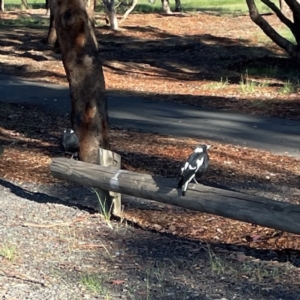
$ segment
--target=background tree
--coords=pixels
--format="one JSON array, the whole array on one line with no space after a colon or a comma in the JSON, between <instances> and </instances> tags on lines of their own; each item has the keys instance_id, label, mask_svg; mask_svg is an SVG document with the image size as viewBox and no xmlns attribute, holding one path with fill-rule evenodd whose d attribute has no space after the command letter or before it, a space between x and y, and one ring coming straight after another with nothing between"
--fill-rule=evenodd
<instances>
[{"instance_id":1,"label":"background tree","mask_svg":"<svg viewBox=\"0 0 300 300\"><path fill-rule=\"evenodd\" d=\"M118 21L116 12L115 1L113 0L102 0L103 2L105 13L107 14L111 30L118 30Z\"/></svg>"},{"instance_id":2,"label":"background tree","mask_svg":"<svg viewBox=\"0 0 300 300\"><path fill-rule=\"evenodd\" d=\"M269 38L288 53L290 57L294 59L300 64L300 7L299 0L280 0L280 7L276 6L274 3L269 0L259 0L270 8L274 12L281 22L289 28L295 38L296 45L288 40L276 31L266 20L263 16L259 14L257 7L254 0L246 0L249 10L250 16L254 23L258 25Z\"/></svg>"},{"instance_id":3,"label":"background tree","mask_svg":"<svg viewBox=\"0 0 300 300\"><path fill-rule=\"evenodd\" d=\"M75 131L79 139L80 151L80 160L87 162L97 164L99 163L99 155L98 151L99 147L109 150L107 101L102 63L98 51L98 46L95 35L92 21L86 8L87 3L83 0L54 0L52 5L57 35L62 55L63 63L69 84L72 103L71 121L72 127Z\"/></svg>"},{"instance_id":4,"label":"background tree","mask_svg":"<svg viewBox=\"0 0 300 300\"><path fill-rule=\"evenodd\" d=\"M162 9L164 13L168 14L172 14L172 12L170 6L169 0L161 0L162 4ZM180 12L182 10L181 5L181 0L175 0L175 12ZM151 2L153 3L156 1Z\"/></svg>"}]
</instances>

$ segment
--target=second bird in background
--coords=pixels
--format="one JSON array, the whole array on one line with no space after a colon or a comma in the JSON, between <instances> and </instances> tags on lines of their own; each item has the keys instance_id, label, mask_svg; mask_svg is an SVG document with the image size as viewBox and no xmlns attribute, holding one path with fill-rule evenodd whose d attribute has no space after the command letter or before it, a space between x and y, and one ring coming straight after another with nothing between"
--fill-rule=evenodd
<instances>
[{"instance_id":1,"label":"second bird in background","mask_svg":"<svg viewBox=\"0 0 300 300\"><path fill-rule=\"evenodd\" d=\"M185 196L185 193L187 189L189 183L193 180L198 184L195 177L197 173L199 178L204 175L208 167L209 163L209 157L207 151L211 146L209 145L199 145L201 146L197 146L197 147L194 151L189 157L184 166L181 170L181 178L178 184L178 188L182 188L182 196Z\"/></svg>"},{"instance_id":2,"label":"second bird in background","mask_svg":"<svg viewBox=\"0 0 300 300\"><path fill-rule=\"evenodd\" d=\"M66 154L68 154L72 155L71 158L78 158L79 154L79 141L77 136L73 129L65 129L62 136L62 145Z\"/></svg>"}]
</instances>

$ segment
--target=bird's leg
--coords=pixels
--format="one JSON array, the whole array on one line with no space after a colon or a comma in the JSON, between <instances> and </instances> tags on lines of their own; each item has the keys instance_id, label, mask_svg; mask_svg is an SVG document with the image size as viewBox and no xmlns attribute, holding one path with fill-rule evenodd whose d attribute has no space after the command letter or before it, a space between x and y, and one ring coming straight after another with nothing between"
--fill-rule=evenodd
<instances>
[{"instance_id":1,"label":"bird's leg","mask_svg":"<svg viewBox=\"0 0 300 300\"><path fill-rule=\"evenodd\" d=\"M195 176L193 179L196 184L199 184L196 179Z\"/></svg>"}]
</instances>

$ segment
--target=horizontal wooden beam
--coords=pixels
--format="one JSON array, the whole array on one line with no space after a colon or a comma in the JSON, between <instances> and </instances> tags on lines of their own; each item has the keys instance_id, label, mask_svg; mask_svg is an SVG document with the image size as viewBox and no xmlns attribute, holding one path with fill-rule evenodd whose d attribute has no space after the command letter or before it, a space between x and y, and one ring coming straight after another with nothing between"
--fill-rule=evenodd
<instances>
[{"instance_id":1,"label":"horizontal wooden beam","mask_svg":"<svg viewBox=\"0 0 300 300\"><path fill-rule=\"evenodd\" d=\"M181 190L176 189L177 181L173 179L121 170L111 167L101 167L101 166L63 158L54 158L50 168L52 173L55 177L84 185L133 196L156 201L181 207L251 223L293 233L300 234L300 206L283 202L276 201L243 193L231 191L200 185L196 185L190 184L185 197L181 197Z\"/></svg>"}]
</instances>

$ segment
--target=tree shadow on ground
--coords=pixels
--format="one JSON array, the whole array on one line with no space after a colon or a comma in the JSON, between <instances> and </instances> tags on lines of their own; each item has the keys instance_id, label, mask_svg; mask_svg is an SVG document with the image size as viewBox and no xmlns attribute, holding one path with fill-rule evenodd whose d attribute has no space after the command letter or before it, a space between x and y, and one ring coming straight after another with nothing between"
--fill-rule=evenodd
<instances>
[{"instance_id":1,"label":"tree shadow on ground","mask_svg":"<svg viewBox=\"0 0 300 300\"><path fill-rule=\"evenodd\" d=\"M105 250L89 252L86 248L81 258L82 265L91 264L97 266L106 260L110 266L115 266L110 270L101 270L102 275L109 271L109 282L104 283L108 288L115 289L124 287L108 285L111 280L120 280L124 278L129 289L134 283L136 288L146 288L152 299L181 299L188 295L190 299L211 299L210 294L232 299L234 295L244 299L259 295L268 299L298 299L298 284L292 281L284 282L284 278L296 276L297 271L288 266L300 267L300 257L299 252L292 249L276 250L270 250L258 249L252 246L244 245L240 246L233 243L202 243L200 233L199 240L192 240L175 236L171 234L164 234L154 231L145 230L137 227L129 229L128 226L113 224L116 228L109 234L106 230L92 228L86 233L88 246L91 238L95 244L110 246ZM59 185L52 187L51 192L46 192L41 187L40 192L31 192L1 179L0 184L19 197L40 203L57 203L63 205L74 206L92 213L88 208L76 204L68 203L64 194L71 195L78 192L79 188L73 187L64 189ZM87 272L80 269L79 277ZM83 240L81 231L77 240ZM64 271L64 263L58 266ZM75 276L63 276L66 280ZM145 286L136 285L137 283L144 282ZM50 193L61 194L58 198ZM279 284L277 280L283 280L284 284ZM44 243L51 243L51 238ZM137 293L146 291L138 289ZM271 288L261 288L262 285ZM85 194L81 190L81 196ZM84 225L80 229L84 231ZM76 273L77 269L71 271ZM139 299L143 299L142 294ZM76 252L80 251L79 247Z\"/></svg>"},{"instance_id":2,"label":"tree shadow on ground","mask_svg":"<svg viewBox=\"0 0 300 300\"><path fill-rule=\"evenodd\" d=\"M275 55L273 51L263 47L258 46L254 46L244 39L237 39L217 36L210 34L188 35L174 35L153 26L142 27L132 26L123 27L128 31L144 33L151 37L145 40L139 37L123 35L119 32L115 33L109 32L104 35L101 30L97 30L97 36L100 43L100 54L103 59L105 65L109 68L110 62L117 61L121 63L149 64L150 66L160 68L161 72L166 72L169 78L179 79L188 81L201 79L220 80L221 76L233 77L237 76L236 67L232 67L242 63L245 64L249 60L253 60L264 57L265 60ZM23 27L8 27L2 30L0 45L10 46L14 49L2 50L2 54L14 52L16 57L28 57L28 51L33 49L39 53L31 53L30 59L40 61L41 51L46 53L45 59L50 56L55 60L58 56L51 52L51 47L44 43L46 31L39 31L35 29L26 29ZM120 72L130 73L130 71L120 67ZM32 75L24 72L24 76L28 76ZM5 73L5 68L3 65L2 69Z\"/></svg>"}]
</instances>

